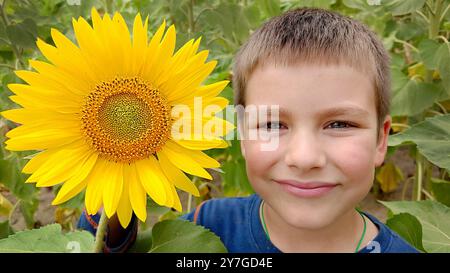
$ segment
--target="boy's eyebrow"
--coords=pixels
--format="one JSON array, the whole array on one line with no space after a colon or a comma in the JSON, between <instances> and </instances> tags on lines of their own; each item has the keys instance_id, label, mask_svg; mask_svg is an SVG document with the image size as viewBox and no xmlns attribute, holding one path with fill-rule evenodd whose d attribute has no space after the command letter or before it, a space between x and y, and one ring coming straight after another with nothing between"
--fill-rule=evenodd
<instances>
[{"instance_id":1,"label":"boy's eyebrow","mask_svg":"<svg viewBox=\"0 0 450 273\"><path fill-rule=\"evenodd\" d=\"M334 107L326 109L318 113L317 116L322 117L334 116L345 115L356 116L365 117L369 115L369 112L363 108L350 106L342 106L338 107ZM288 109L280 108L279 111L279 115L282 116L292 116L293 114Z\"/></svg>"},{"instance_id":2,"label":"boy's eyebrow","mask_svg":"<svg viewBox=\"0 0 450 273\"><path fill-rule=\"evenodd\" d=\"M362 108L349 106L342 106L340 107L335 107L329 108L319 113L318 115L322 117L332 116L347 115L365 117L369 115L368 111Z\"/></svg>"}]
</instances>

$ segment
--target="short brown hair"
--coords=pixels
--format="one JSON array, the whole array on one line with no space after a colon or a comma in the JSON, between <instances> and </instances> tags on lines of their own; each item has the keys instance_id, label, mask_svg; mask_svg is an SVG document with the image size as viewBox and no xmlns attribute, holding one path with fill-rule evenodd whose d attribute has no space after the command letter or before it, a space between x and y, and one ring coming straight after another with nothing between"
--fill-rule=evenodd
<instances>
[{"instance_id":1,"label":"short brown hair","mask_svg":"<svg viewBox=\"0 0 450 273\"><path fill-rule=\"evenodd\" d=\"M291 65L300 63L346 64L369 74L374 84L378 122L378 128L382 126L385 116L389 114L390 98L390 71L389 66L390 58L383 45L375 33L358 21L328 10L313 8L302 8L287 12L268 21L252 34L249 39L240 49L236 56L233 71L233 86L235 94L235 104L245 106L245 92L247 83L252 73L257 67L269 63L279 65Z\"/></svg>"}]
</instances>

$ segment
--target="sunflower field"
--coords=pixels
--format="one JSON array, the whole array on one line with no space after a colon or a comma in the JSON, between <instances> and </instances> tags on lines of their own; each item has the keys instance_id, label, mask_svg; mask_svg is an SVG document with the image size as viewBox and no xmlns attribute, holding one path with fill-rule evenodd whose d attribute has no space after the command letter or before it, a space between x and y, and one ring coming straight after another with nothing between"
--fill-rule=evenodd
<instances>
[{"instance_id":1,"label":"sunflower field","mask_svg":"<svg viewBox=\"0 0 450 273\"><path fill-rule=\"evenodd\" d=\"M0 0L0 174L0 252L95 252L103 247L93 235L77 228L77 222L83 212L94 214L103 207L102 221L116 214L121 225L127 228L133 212L139 220L139 234L130 252L227 252L219 237L204 228L176 219L210 198L246 196L254 193L247 179L245 165L237 137L223 137L236 135L234 119L218 118L233 101L232 68L234 55L250 34L269 18L298 7L318 7L336 11L365 23L380 36L391 57L392 96L391 115L393 119L387 155L383 165L377 168L372 191L358 207L375 215L422 252L450 252L450 0L128 0ZM216 104L220 108L198 122L212 124L218 128L209 138L175 141L169 138L171 131L170 113L175 103L191 105L196 94L203 94L203 105ZM194 117L184 119L184 127L199 121ZM93 145L86 146L85 138Z\"/></svg>"}]
</instances>

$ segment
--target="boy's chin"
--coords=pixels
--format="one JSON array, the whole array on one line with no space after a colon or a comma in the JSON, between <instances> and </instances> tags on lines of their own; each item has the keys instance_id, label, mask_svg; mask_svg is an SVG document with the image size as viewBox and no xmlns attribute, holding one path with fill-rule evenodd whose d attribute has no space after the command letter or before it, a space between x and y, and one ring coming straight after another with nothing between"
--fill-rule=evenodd
<instances>
[{"instance_id":1,"label":"boy's chin","mask_svg":"<svg viewBox=\"0 0 450 273\"><path fill-rule=\"evenodd\" d=\"M340 213L337 211L323 210L319 209L307 210L297 210L290 211L283 211L280 216L285 219L283 220L293 227L298 229L309 230L319 230L327 227L336 221L340 217Z\"/></svg>"}]
</instances>

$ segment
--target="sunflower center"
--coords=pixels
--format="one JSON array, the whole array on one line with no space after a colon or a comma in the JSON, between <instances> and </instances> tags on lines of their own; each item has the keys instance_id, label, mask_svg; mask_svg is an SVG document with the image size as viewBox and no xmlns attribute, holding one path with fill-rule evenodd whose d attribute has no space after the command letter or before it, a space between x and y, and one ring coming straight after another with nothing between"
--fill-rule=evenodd
<instances>
[{"instance_id":1,"label":"sunflower center","mask_svg":"<svg viewBox=\"0 0 450 273\"><path fill-rule=\"evenodd\" d=\"M146 158L160 150L169 137L171 125L170 108L158 90L138 78L117 78L111 81L105 81L97 85L89 95L82 110L82 128L93 146L100 154L108 159L118 162L130 162Z\"/></svg>"},{"instance_id":2,"label":"sunflower center","mask_svg":"<svg viewBox=\"0 0 450 273\"><path fill-rule=\"evenodd\" d=\"M141 99L133 95L122 93L123 94L114 95L106 99L99 111L99 118L100 126L105 130L107 134L116 139L125 141L128 140L132 141L137 139L144 134L147 129L151 127L152 116L152 112L148 105Z\"/></svg>"}]
</instances>

